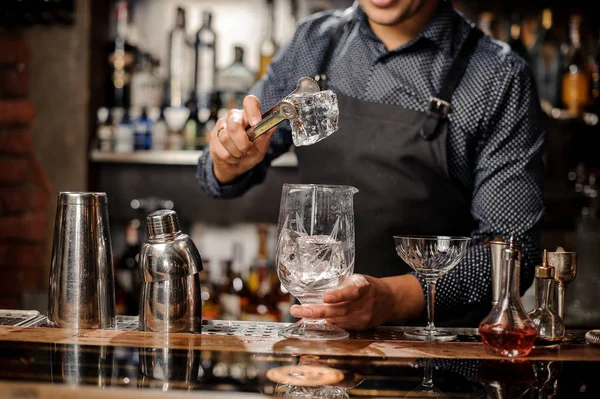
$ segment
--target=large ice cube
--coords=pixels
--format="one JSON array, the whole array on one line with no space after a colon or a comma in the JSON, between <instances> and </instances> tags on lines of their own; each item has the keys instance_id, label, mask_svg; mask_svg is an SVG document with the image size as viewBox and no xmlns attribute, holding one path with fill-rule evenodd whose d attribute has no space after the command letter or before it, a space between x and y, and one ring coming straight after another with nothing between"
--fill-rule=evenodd
<instances>
[{"instance_id":1,"label":"large ice cube","mask_svg":"<svg viewBox=\"0 0 600 399\"><path fill-rule=\"evenodd\" d=\"M295 105L298 112L298 117L294 120L290 121L292 132L293 141L296 146L301 146L314 144L333 134L338 128L338 122L339 114L337 98L336 94L329 90L312 93L291 94L287 99Z\"/></svg>"}]
</instances>

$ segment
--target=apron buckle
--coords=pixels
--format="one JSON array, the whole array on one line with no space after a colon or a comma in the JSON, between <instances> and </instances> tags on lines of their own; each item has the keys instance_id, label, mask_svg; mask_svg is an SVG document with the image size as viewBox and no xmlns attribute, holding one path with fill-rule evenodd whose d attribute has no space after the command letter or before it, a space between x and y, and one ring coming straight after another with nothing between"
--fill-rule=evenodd
<instances>
[{"instance_id":1,"label":"apron buckle","mask_svg":"<svg viewBox=\"0 0 600 399\"><path fill-rule=\"evenodd\" d=\"M431 97L429 102L428 111L436 113L443 119L445 119L450 111L451 107L450 108L450 103L446 101L436 97Z\"/></svg>"},{"instance_id":2,"label":"apron buckle","mask_svg":"<svg viewBox=\"0 0 600 399\"><path fill-rule=\"evenodd\" d=\"M429 103L425 118L421 127L420 134L425 140L431 140L435 137L440 121L445 120L450 110L450 103L437 97L431 97Z\"/></svg>"}]
</instances>

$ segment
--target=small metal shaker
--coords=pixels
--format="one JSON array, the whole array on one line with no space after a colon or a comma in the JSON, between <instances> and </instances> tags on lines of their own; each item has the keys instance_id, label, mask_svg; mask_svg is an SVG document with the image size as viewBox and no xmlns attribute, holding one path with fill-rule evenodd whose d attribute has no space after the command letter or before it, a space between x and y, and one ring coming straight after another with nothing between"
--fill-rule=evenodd
<instances>
[{"instance_id":1,"label":"small metal shaker","mask_svg":"<svg viewBox=\"0 0 600 399\"><path fill-rule=\"evenodd\" d=\"M148 241L142 245L140 257L140 267L143 277L143 281L140 296L140 330L166 332L200 332L202 320L202 305L200 279L199 272L203 270L201 257L193 241L185 234L181 232L176 212L172 210L160 210L150 214L147 218Z\"/></svg>"},{"instance_id":2,"label":"small metal shaker","mask_svg":"<svg viewBox=\"0 0 600 399\"><path fill-rule=\"evenodd\" d=\"M109 223L107 198L105 193L61 192L58 196L49 286L48 322L52 326L77 329L96 328L114 328L116 315L112 252Z\"/></svg>"}]
</instances>

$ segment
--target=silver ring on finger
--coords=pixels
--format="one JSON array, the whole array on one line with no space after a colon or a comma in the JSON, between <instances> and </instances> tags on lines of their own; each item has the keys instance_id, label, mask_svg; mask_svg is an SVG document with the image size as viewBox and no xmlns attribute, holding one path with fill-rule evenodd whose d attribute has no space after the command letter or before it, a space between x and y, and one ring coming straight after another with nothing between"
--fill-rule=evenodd
<instances>
[{"instance_id":1,"label":"silver ring on finger","mask_svg":"<svg viewBox=\"0 0 600 399\"><path fill-rule=\"evenodd\" d=\"M216 136L219 140L220 139L219 137L219 133L227 127L224 125L220 128L219 128L216 134Z\"/></svg>"}]
</instances>

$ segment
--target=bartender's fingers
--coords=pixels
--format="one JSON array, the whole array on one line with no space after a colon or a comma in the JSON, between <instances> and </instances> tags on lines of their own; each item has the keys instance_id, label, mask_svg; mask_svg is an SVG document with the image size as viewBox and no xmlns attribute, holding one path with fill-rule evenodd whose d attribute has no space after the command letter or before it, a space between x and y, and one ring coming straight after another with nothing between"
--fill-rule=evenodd
<instances>
[{"instance_id":1,"label":"bartender's fingers","mask_svg":"<svg viewBox=\"0 0 600 399\"><path fill-rule=\"evenodd\" d=\"M217 130L217 137L222 144L234 157L239 158L243 157L247 152L251 145L242 127L243 119L243 111L239 110L229 110L224 120L222 127Z\"/></svg>"},{"instance_id":2,"label":"bartender's fingers","mask_svg":"<svg viewBox=\"0 0 600 399\"><path fill-rule=\"evenodd\" d=\"M351 313L351 304L348 302L342 302L344 303L317 305L293 305L290 310L290 313L295 317L320 318L324 318L328 319L333 318L343 318Z\"/></svg>"},{"instance_id":3,"label":"bartender's fingers","mask_svg":"<svg viewBox=\"0 0 600 399\"><path fill-rule=\"evenodd\" d=\"M233 165L237 165L240 160L240 156L236 156L232 154L230 150L224 146L221 136L227 134L226 130L227 130L224 122L220 120L215 126L211 134L210 145L210 149L211 155L215 161L221 161ZM225 139L226 142L229 139Z\"/></svg>"},{"instance_id":4,"label":"bartender's fingers","mask_svg":"<svg viewBox=\"0 0 600 399\"><path fill-rule=\"evenodd\" d=\"M323 296L323 301L326 303L335 303L356 300L365 294L370 289L370 283L364 275L356 274L350 277L343 286L337 289L326 292Z\"/></svg>"},{"instance_id":5,"label":"bartender's fingers","mask_svg":"<svg viewBox=\"0 0 600 399\"><path fill-rule=\"evenodd\" d=\"M245 97L243 101L244 115L245 119L250 126L254 126L260 122L262 118L261 111L260 102L257 97L253 96L254 95L250 95Z\"/></svg>"}]
</instances>

